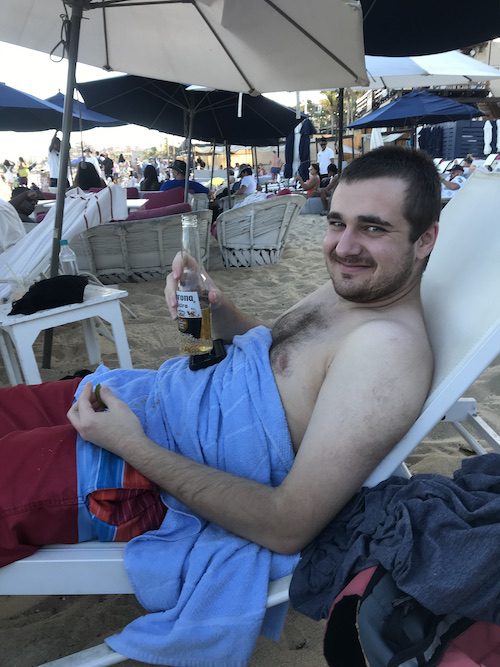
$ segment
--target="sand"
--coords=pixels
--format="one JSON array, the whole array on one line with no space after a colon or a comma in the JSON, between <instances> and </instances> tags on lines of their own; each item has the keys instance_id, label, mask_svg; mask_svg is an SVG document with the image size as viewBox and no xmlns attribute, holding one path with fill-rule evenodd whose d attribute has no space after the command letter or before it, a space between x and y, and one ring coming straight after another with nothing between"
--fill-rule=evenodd
<instances>
[{"instance_id":1,"label":"sand","mask_svg":"<svg viewBox=\"0 0 500 667\"><path fill-rule=\"evenodd\" d=\"M31 667L97 644L143 612L132 596L107 596L63 597L0 597L0 667ZM317 216L301 216L290 233L288 243L280 264L268 267L224 270L216 244L211 247L210 273L218 285L243 309L270 323L282 312L327 279L321 252L321 241L326 224L325 218ZM153 368L177 352L176 326L169 318L164 304L162 280L145 283L120 285L130 293L126 303L133 311L136 317L123 313L134 366ZM288 616L284 634L279 642L260 639L251 663L252 667L320 667L325 665L322 655L322 625L291 610ZM413 472L436 472L448 475L460 466L461 458L471 454L458 434L449 424L441 424L433 430L410 458L409 463ZM55 329L52 368L42 370L43 380L57 379L78 369L88 367L80 326L76 324ZM477 398L481 414L495 430L500 431L500 357L480 377L466 394ZM101 339L103 362L111 367L117 367L117 359L112 342ZM6 373L0 364L0 386L7 386ZM36 348L40 360L42 345L38 340ZM137 665L136 661L126 661L123 665Z\"/></svg>"}]
</instances>

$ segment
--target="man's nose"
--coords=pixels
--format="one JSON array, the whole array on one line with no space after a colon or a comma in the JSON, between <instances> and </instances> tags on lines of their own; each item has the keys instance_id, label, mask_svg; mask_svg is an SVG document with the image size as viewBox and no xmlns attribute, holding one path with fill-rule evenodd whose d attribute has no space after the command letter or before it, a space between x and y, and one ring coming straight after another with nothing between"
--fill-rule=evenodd
<instances>
[{"instance_id":1,"label":"man's nose","mask_svg":"<svg viewBox=\"0 0 500 667\"><path fill-rule=\"evenodd\" d=\"M359 254L361 249L357 232L354 230L348 228L344 228L337 242L335 249L336 254L339 256L345 257Z\"/></svg>"}]
</instances>

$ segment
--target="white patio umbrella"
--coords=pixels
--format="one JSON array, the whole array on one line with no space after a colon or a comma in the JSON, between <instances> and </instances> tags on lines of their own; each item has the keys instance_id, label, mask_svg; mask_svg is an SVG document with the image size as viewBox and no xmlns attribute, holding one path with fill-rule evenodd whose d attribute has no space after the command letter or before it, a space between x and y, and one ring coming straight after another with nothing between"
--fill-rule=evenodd
<instances>
[{"instance_id":1,"label":"white patio umbrella","mask_svg":"<svg viewBox=\"0 0 500 667\"><path fill-rule=\"evenodd\" d=\"M452 51L430 55L401 57L365 56L366 67L371 89L390 88L409 88L478 83L495 79L500 79L500 69L485 64L458 51Z\"/></svg>"}]
</instances>

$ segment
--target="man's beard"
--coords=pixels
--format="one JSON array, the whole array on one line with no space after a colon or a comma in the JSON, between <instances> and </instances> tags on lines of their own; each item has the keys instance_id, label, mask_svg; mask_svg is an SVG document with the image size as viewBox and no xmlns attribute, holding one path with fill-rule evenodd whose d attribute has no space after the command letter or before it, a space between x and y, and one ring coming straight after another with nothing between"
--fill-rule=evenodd
<instances>
[{"instance_id":1,"label":"man's beard","mask_svg":"<svg viewBox=\"0 0 500 667\"><path fill-rule=\"evenodd\" d=\"M411 247L408 252L402 259L400 264L393 273L384 275L377 278L374 272L369 272L365 278L354 275L338 277L338 271L342 269L342 264L348 265L365 266L369 270L376 267L376 263L370 258L362 260L357 257L337 258L334 252L330 254L328 268L336 293L345 300L360 303L367 303L380 300L393 294L410 281L414 268L414 259Z\"/></svg>"}]
</instances>

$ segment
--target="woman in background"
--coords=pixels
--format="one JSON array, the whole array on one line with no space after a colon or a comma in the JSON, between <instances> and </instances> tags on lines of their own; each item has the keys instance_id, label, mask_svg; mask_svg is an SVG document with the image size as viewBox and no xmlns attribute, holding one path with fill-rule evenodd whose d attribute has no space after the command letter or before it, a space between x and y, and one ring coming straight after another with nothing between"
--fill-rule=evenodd
<instances>
[{"instance_id":1,"label":"woman in background","mask_svg":"<svg viewBox=\"0 0 500 667\"><path fill-rule=\"evenodd\" d=\"M156 168L151 164L149 164L144 167L143 178L139 185L140 191L160 191L160 185Z\"/></svg>"},{"instance_id":2,"label":"woman in background","mask_svg":"<svg viewBox=\"0 0 500 667\"><path fill-rule=\"evenodd\" d=\"M299 173L297 174L296 179L300 184L305 193L306 197L315 197L320 195L319 190L320 186L319 163L311 163L309 170L309 177L305 182Z\"/></svg>"},{"instance_id":3,"label":"woman in background","mask_svg":"<svg viewBox=\"0 0 500 667\"><path fill-rule=\"evenodd\" d=\"M78 165L76 175L74 181L74 186L86 191L92 188L102 188L106 187L106 184L100 176L92 163L85 161L81 161Z\"/></svg>"}]
</instances>

